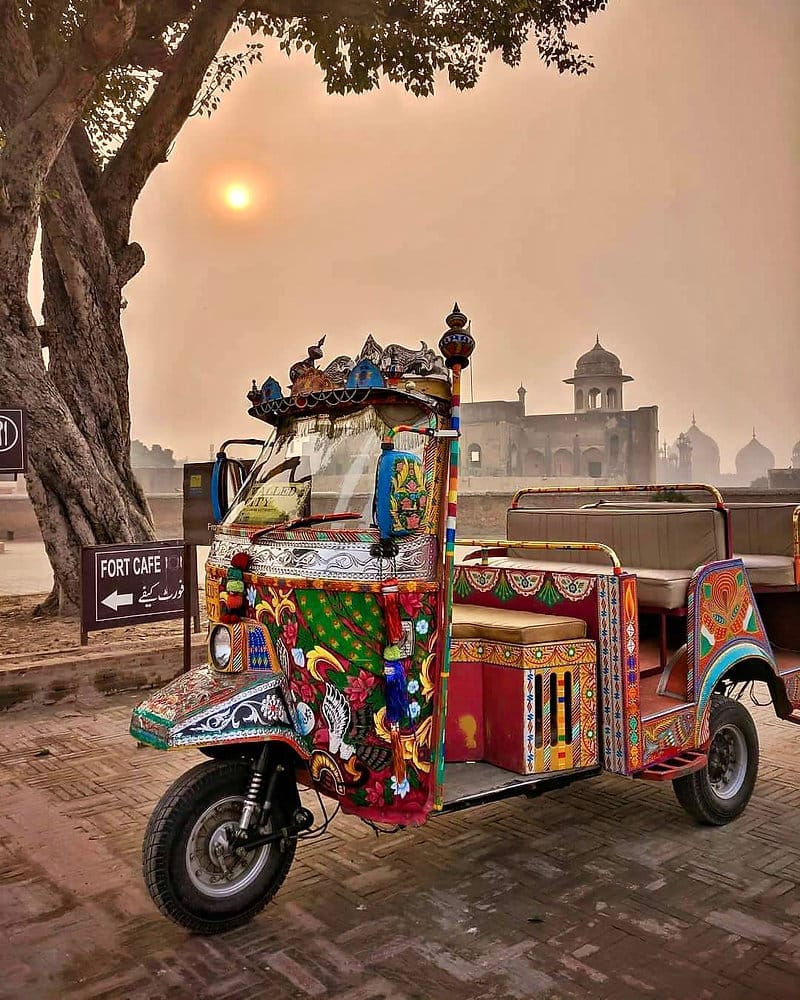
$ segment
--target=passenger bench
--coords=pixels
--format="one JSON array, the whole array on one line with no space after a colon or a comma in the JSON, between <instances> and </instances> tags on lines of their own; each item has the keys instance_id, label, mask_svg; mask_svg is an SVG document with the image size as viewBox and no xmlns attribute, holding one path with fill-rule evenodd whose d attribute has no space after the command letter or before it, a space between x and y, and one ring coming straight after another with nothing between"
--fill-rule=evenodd
<instances>
[{"instance_id":1,"label":"passenger bench","mask_svg":"<svg viewBox=\"0 0 800 1000\"><path fill-rule=\"evenodd\" d=\"M688 592L693 573L700 566L726 558L726 527L723 511L708 507L669 509L665 505L646 510L514 508L507 512L507 536L510 541L561 541L600 542L612 548L618 554L624 570L636 575L640 609L657 613L660 618L660 662L663 669L667 661L666 616L686 614ZM608 566L597 564L594 553L573 552L565 562L563 552L539 550L531 561L531 550L509 547L508 557L493 560L494 565L531 567L532 563L559 572L608 573Z\"/></svg>"},{"instance_id":2,"label":"passenger bench","mask_svg":"<svg viewBox=\"0 0 800 1000\"><path fill-rule=\"evenodd\" d=\"M728 505L731 518L734 550L736 557L742 559L754 590L794 587L799 584L795 559L798 554L796 547L794 516L797 507L793 504L732 503Z\"/></svg>"}]
</instances>

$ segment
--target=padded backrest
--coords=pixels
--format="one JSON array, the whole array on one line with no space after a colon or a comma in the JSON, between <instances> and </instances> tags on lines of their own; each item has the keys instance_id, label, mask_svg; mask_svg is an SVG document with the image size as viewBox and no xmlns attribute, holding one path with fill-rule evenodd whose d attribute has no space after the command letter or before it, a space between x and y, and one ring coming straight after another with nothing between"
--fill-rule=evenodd
<instances>
[{"instance_id":1,"label":"padded backrest","mask_svg":"<svg viewBox=\"0 0 800 1000\"><path fill-rule=\"evenodd\" d=\"M615 550L624 566L637 568L693 570L706 563L725 558L725 523L721 510L706 507L670 509L665 505L651 510L567 509L509 509L507 520L507 536L510 540L565 541L586 541L606 544ZM600 553L513 549L508 553L516 558L603 564L608 560Z\"/></svg>"},{"instance_id":2,"label":"padded backrest","mask_svg":"<svg viewBox=\"0 0 800 1000\"><path fill-rule=\"evenodd\" d=\"M793 553L793 520L794 504L774 504L738 503L729 505L731 520L734 553L785 556L791 557Z\"/></svg>"}]
</instances>

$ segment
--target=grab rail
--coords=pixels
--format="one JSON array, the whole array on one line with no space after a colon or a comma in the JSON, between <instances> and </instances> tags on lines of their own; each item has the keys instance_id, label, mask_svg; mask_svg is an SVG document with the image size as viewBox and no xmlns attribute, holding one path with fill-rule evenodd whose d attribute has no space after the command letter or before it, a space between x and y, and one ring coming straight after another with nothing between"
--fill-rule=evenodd
<instances>
[{"instance_id":1,"label":"grab rail","mask_svg":"<svg viewBox=\"0 0 800 1000\"><path fill-rule=\"evenodd\" d=\"M511 509L517 509L520 498L526 495L539 494L575 494L598 493L650 493L683 491L704 492L711 494L718 508L725 509L724 497L716 487L708 484L697 484L637 485L606 485L591 487L585 486L539 487L523 488L515 493L511 503Z\"/></svg>"},{"instance_id":2,"label":"grab rail","mask_svg":"<svg viewBox=\"0 0 800 1000\"><path fill-rule=\"evenodd\" d=\"M491 549L507 552L511 548L519 548L537 550L594 551L600 552L608 557L613 567L615 576L622 572L622 564L616 552L609 546L602 543L584 542L556 542L496 540L479 539L463 540L457 539L456 543L459 547L474 546L480 551L482 565L487 565ZM469 559L473 553L468 553L464 558Z\"/></svg>"}]
</instances>

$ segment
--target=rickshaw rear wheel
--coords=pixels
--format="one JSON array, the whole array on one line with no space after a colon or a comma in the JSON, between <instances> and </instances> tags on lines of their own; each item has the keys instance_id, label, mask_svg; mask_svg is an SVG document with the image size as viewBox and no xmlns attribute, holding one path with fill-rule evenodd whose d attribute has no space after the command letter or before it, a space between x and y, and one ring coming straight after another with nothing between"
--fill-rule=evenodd
<instances>
[{"instance_id":1,"label":"rickshaw rear wheel","mask_svg":"<svg viewBox=\"0 0 800 1000\"><path fill-rule=\"evenodd\" d=\"M741 815L751 798L757 778L759 758L759 745L756 727L748 710L741 703L715 693L711 700L709 727L710 738L707 765L700 770L674 781L673 786L678 801L691 817L704 824L720 826L727 824Z\"/></svg>"},{"instance_id":2,"label":"rickshaw rear wheel","mask_svg":"<svg viewBox=\"0 0 800 1000\"><path fill-rule=\"evenodd\" d=\"M251 774L251 767L244 760L212 760L197 765L174 782L156 806L146 829L143 846L143 874L149 893L161 912L176 923L195 933L207 935L222 933L247 923L263 909L279 890L292 864L296 846L296 836L248 851L232 847L231 839L238 823ZM269 821L259 831L265 834L289 825L290 806L276 793Z\"/></svg>"}]
</instances>

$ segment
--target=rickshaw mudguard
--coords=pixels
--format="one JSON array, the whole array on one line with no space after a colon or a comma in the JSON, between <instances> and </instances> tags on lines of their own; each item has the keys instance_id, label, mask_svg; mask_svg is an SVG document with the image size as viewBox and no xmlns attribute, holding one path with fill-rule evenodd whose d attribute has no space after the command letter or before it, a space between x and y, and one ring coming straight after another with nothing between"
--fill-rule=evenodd
<instances>
[{"instance_id":1,"label":"rickshaw mudguard","mask_svg":"<svg viewBox=\"0 0 800 1000\"><path fill-rule=\"evenodd\" d=\"M236 673L221 673L206 664L181 675L146 699L132 711L130 734L141 742L162 750L230 744L242 742L276 740L289 744L304 760L310 756L310 746L294 725L289 687L283 672L247 671Z\"/></svg>"}]
</instances>

